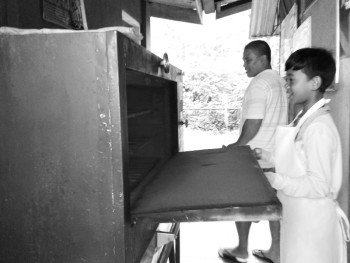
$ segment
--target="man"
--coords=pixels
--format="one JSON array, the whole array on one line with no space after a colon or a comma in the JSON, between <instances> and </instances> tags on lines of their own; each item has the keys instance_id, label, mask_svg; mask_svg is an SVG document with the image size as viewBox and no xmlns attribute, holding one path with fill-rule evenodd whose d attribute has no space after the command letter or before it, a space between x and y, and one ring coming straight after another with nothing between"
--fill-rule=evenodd
<instances>
[{"instance_id":1,"label":"man","mask_svg":"<svg viewBox=\"0 0 350 263\"><path fill-rule=\"evenodd\" d=\"M287 124L287 95L285 89L285 81L281 78L277 72L271 69L271 51L269 45L264 41L259 40L250 42L245 48L243 56L244 66L247 76L253 78L248 87L245 93L242 106L242 113L240 135L238 139L234 144L228 145L229 148L238 146L249 145L252 149L259 148L269 151L273 150L275 132L278 125L283 125ZM248 238L251 222L236 222L237 231L239 236L239 243L238 247L231 249L221 249L219 252L220 257L242 262L246 262L248 258ZM279 262L279 222L270 222L270 227L272 239L272 244L270 250L266 251L257 250L252 252L254 255L266 262ZM272 165L265 163L260 163L262 168L272 168Z\"/></svg>"}]
</instances>

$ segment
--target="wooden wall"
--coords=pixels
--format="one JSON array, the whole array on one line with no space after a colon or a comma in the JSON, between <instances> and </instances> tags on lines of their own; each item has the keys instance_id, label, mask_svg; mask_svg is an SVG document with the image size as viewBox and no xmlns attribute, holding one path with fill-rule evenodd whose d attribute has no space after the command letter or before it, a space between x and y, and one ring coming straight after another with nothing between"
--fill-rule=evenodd
<instances>
[{"instance_id":1,"label":"wooden wall","mask_svg":"<svg viewBox=\"0 0 350 263\"><path fill-rule=\"evenodd\" d=\"M341 207L349 216L350 206L349 192L350 144L350 81L349 77L350 73L350 56L343 55L339 60L339 81L335 86L335 91L326 92L325 96L331 100L331 113L340 134L342 144L343 156L343 184L338 199ZM307 0L308 6L306 7L306 2L298 0L285 0L281 2L283 4L288 3L283 7L287 7L294 3L302 3L298 9L299 13L300 23L303 23L307 18L311 16L312 31L311 36L312 46L324 48L331 51L336 55L337 45L341 44L337 40L337 8L339 8L337 1L323 0L316 0L311 3ZM350 14L349 17L341 17L340 24L350 24ZM350 258L350 246L348 246L348 258ZM348 36L349 34L349 28L346 28Z\"/></svg>"},{"instance_id":2,"label":"wooden wall","mask_svg":"<svg viewBox=\"0 0 350 263\"><path fill-rule=\"evenodd\" d=\"M135 19L141 24L142 19L141 8L141 1L139 0L126 0L122 1L122 9L125 11Z\"/></svg>"},{"instance_id":3,"label":"wooden wall","mask_svg":"<svg viewBox=\"0 0 350 263\"><path fill-rule=\"evenodd\" d=\"M141 5L143 0L103 0L99 1L91 0L84 0L88 25L89 29L95 29L103 27L120 26L122 25L122 10L124 10L133 17L141 24L142 23L143 13ZM0 5L1 9L0 14L0 26L8 26L22 28L61 28L54 24L47 22L42 19L42 0L0 0Z\"/></svg>"},{"instance_id":4,"label":"wooden wall","mask_svg":"<svg viewBox=\"0 0 350 263\"><path fill-rule=\"evenodd\" d=\"M44 21L42 18L42 0L1 0L6 3L4 4L6 7L6 24L1 24L1 26L8 26L28 29L31 28L57 28L58 26Z\"/></svg>"},{"instance_id":5,"label":"wooden wall","mask_svg":"<svg viewBox=\"0 0 350 263\"><path fill-rule=\"evenodd\" d=\"M350 101L350 81L349 77L350 67L350 58L346 58L342 57L339 62L339 83L335 85L336 91L326 92L326 97L331 99L331 112L340 134L343 148L343 171L344 175L343 184L339 197L339 201L342 207L346 211L348 211L349 201L349 185L350 141L350 109L349 105ZM336 1L322 0L316 0L304 14L301 14L302 22L311 15L312 22L312 46L325 48L335 53L336 47L340 43L336 41L336 16L338 7Z\"/></svg>"},{"instance_id":6,"label":"wooden wall","mask_svg":"<svg viewBox=\"0 0 350 263\"><path fill-rule=\"evenodd\" d=\"M124 221L124 196L117 194L122 187L121 178L123 157L112 158L121 151L121 118L119 112L119 90L117 81L111 81L106 72L115 72L112 61L117 61L115 44L106 45L105 34L61 34L29 36L0 36L0 122L2 126L0 130L0 205L1 209L0 224L0 262L32 263L37 262L98 262L102 263L127 262L124 245L127 238L126 224L118 225ZM110 112L114 112L109 119L105 117Z\"/></svg>"},{"instance_id":7,"label":"wooden wall","mask_svg":"<svg viewBox=\"0 0 350 263\"><path fill-rule=\"evenodd\" d=\"M122 10L126 11L131 16L140 24L141 33L143 34L144 38L140 44L150 50L150 16L149 3L142 0L102 0L98 1L94 0L84 0L88 27L90 29L96 29L106 27L121 26L125 25L122 20ZM43 0L0 0L0 26L5 26L29 29L54 28L61 28L61 27L52 23L44 21L42 17L43 9Z\"/></svg>"},{"instance_id":8,"label":"wooden wall","mask_svg":"<svg viewBox=\"0 0 350 263\"><path fill-rule=\"evenodd\" d=\"M87 22L89 29L95 29L105 27L118 26L122 25L121 9L122 5L121 0L102 0L98 1L94 0L84 0L86 11ZM122 1L128 1L124 0Z\"/></svg>"}]
</instances>

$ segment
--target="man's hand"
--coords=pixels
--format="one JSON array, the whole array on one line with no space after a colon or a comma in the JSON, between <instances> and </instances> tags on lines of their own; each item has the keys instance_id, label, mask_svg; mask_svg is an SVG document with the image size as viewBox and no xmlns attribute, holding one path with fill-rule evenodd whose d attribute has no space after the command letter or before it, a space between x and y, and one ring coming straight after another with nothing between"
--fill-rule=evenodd
<instances>
[{"instance_id":1,"label":"man's hand","mask_svg":"<svg viewBox=\"0 0 350 263\"><path fill-rule=\"evenodd\" d=\"M262 149L260 148L255 148L254 150L254 154L256 158L256 159L260 160L262 157Z\"/></svg>"}]
</instances>

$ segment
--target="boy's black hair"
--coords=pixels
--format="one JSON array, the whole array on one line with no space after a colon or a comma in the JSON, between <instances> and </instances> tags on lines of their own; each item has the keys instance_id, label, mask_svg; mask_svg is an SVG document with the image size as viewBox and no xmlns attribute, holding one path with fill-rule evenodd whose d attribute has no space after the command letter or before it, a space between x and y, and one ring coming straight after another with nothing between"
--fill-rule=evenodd
<instances>
[{"instance_id":1,"label":"boy's black hair","mask_svg":"<svg viewBox=\"0 0 350 263\"><path fill-rule=\"evenodd\" d=\"M322 81L319 91L322 93L331 85L334 79L336 71L336 64L334 59L331 53L325 49L317 48L304 48L296 51L290 55L285 64L285 71L292 70L300 70L307 75L309 79L311 79L316 76L320 77Z\"/></svg>"},{"instance_id":2,"label":"boy's black hair","mask_svg":"<svg viewBox=\"0 0 350 263\"><path fill-rule=\"evenodd\" d=\"M268 62L271 62L271 50L267 42L260 40L256 40L247 44L244 49L248 49L257 51L260 56L265 55L266 55Z\"/></svg>"}]
</instances>

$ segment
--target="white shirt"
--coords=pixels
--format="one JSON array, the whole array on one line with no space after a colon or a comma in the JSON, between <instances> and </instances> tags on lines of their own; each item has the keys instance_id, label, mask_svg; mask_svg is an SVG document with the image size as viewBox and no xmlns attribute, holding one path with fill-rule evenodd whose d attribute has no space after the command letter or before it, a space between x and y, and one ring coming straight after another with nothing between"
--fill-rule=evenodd
<instances>
[{"instance_id":1,"label":"white shirt","mask_svg":"<svg viewBox=\"0 0 350 263\"><path fill-rule=\"evenodd\" d=\"M263 119L262 124L257 134L248 144L252 149L257 148L261 148L268 151L272 150L274 146L274 137L277 125L286 125L288 116L288 105L284 79L280 77L276 71L268 69L263 71L253 78L246 91L243 100L240 128L241 130L246 119Z\"/></svg>"}]
</instances>

